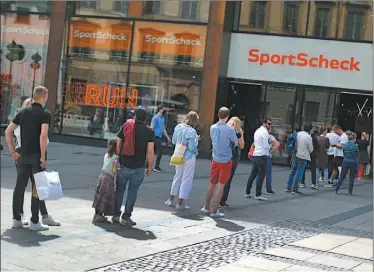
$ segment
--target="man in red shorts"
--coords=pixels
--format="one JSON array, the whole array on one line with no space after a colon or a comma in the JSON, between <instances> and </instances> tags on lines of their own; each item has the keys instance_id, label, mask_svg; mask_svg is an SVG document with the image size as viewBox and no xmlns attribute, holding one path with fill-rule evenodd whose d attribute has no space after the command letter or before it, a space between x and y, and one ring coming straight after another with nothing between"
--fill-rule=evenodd
<instances>
[{"instance_id":1,"label":"man in red shorts","mask_svg":"<svg viewBox=\"0 0 374 272\"><path fill-rule=\"evenodd\" d=\"M213 148L210 181L206 198L206 205L200 210L206 214L210 214L213 217L223 217L224 213L220 212L218 208L222 197L225 184L229 181L231 173L232 163L232 151L238 144L238 139L234 129L226 124L231 111L225 107L220 108L218 113L219 121L210 127L210 135ZM210 210L210 203L214 193L215 188L218 183L213 211Z\"/></svg>"}]
</instances>

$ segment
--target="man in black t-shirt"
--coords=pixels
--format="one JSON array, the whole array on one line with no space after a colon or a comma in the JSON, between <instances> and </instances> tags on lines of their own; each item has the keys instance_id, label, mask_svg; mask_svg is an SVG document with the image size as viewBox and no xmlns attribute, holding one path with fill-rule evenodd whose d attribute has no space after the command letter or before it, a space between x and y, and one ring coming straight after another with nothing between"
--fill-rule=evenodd
<instances>
[{"instance_id":1,"label":"man in black t-shirt","mask_svg":"<svg viewBox=\"0 0 374 272\"><path fill-rule=\"evenodd\" d=\"M151 174L152 170L154 155L154 147L155 137L153 131L146 124L147 113L145 109L139 106L135 111L135 125L134 123L135 140L133 146L134 156L128 156L123 154L124 144L126 140L124 133L124 124L120 129L117 135L117 152L120 156L120 170L118 170L118 184L115 195L116 197L116 213L112 220L115 224L119 222L123 225L130 226L137 225L131 218L132 213L137 197L138 190L144 179L145 175L149 176ZM122 202L125 190L126 190L127 182L129 182L125 211L122 215L122 219L120 220ZM147 160L147 167L145 165Z\"/></svg>"},{"instance_id":2,"label":"man in black t-shirt","mask_svg":"<svg viewBox=\"0 0 374 272\"><path fill-rule=\"evenodd\" d=\"M13 161L18 165L17 182L14 190L13 201L13 228L21 228L24 224L21 219L22 204L21 199L30 176L41 171L46 168L46 150L48 142L48 132L51 121L51 114L44 106L48 98L48 91L45 87L39 86L35 88L33 93L34 101L32 105L21 110L9 125L5 132L6 141L8 145ZM33 187L31 206L32 215L30 225L30 230L39 231L48 230L48 227L39 222L39 214L40 202L35 187L34 181L32 178L32 189ZM20 125L21 141L21 149L20 154L16 151L13 140L13 136L14 130ZM49 225L59 225L59 223L54 221L52 217L43 214L43 223Z\"/></svg>"}]
</instances>

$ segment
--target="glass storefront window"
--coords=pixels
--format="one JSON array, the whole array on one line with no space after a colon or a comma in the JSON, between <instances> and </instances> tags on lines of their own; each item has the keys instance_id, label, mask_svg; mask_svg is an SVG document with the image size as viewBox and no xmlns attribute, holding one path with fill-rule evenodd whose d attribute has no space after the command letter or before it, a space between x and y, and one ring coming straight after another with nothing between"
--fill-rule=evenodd
<instances>
[{"instance_id":1,"label":"glass storefront window","mask_svg":"<svg viewBox=\"0 0 374 272\"><path fill-rule=\"evenodd\" d=\"M273 123L271 134L279 141L281 145L278 151L273 153L273 158L277 161L287 159L288 155L286 151L286 143L288 135L292 132L292 127L294 116L294 100L296 92L296 88L285 87L271 86L266 86L265 116L269 116L272 120L272 125Z\"/></svg>"},{"instance_id":2,"label":"glass storefront window","mask_svg":"<svg viewBox=\"0 0 374 272\"><path fill-rule=\"evenodd\" d=\"M43 15L39 15L33 14L23 15L12 13L1 14L1 37L0 35L1 47L0 86L2 91L1 120L1 124L6 124L13 119L25 98L31 97L33 86L43 85L46 64L49 35L50 17Z\"/></svg>"},{"instance_id":3,"label":"glass storefront window","mask_svg":"<svg viewBox=\"0 0 374 272\"><path fill-rule=\"evenodd\" d=\"M13 13L21 13L26 14L31 12L32 13L43 13L43 14L47 13L47 14L51 13L52 9L52 1L49 1L46 0L42 1L2 1L1 4L1 13L3 14L15 12Z\"/></svg>"},{"instance_id":4,"label":"glass storefront window","mask_svg":"<svg viewBox=\"0 0 374 272\"><path fill-rule=\"evenodd\" d=\"M75 6L75 15L88 15L93 16L95 15L100 16L123 17L127 17L129 9L129 1L105 0L98 1L79 1L71 2L71 4Z\"/></svg>"}]
</instances>

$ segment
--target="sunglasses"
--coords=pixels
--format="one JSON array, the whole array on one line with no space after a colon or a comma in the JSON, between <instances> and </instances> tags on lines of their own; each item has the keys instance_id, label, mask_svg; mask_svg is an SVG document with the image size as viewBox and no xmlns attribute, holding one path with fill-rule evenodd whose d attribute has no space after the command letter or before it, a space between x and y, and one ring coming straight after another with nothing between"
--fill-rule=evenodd
<instances>
[{"instance_id":1,"label":"sunglasses","mask_svg":"<svg viewBox=\"0 0 374 272\"><path fill-rule=\"evenodd\" d=\"M267 125L272 126L272 123L267 123Z\"/></svg>"}]
</instances>

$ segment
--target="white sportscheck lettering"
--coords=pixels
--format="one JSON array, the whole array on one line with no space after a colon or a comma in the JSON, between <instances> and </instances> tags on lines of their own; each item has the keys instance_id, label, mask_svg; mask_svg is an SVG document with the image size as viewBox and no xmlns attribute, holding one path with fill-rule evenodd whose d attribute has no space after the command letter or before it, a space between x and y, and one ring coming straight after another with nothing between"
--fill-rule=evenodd
<instances>
[{"instance_id":1,"label":"white sportscheck lettering","mask_svg":"<svg viewBox=\"0 0 374 272\"><path fill-rule=\"evenodd\" d=\"M45 28L46 29L39 29L27 26L23 26L25 27L2 27L2 32L5 33L17 33L31 35L39 35L48 36L49 34L49 29Z\"/></svg>"},{"instance_id":2,"label":"white sportscheck lettering","mask_svg":"<svg viewBox=\"0 0 374 272\"><path fill-rule=\"evenodd\" d=\"M118 34L114 34L107 32L106 33L102 32L82 32L79 30L75 30L74 33L74 37L79 39L84 38L100 39L107 40L114 40L125 41L127 38L126 34L122 33Z\"/></svg>"},{"instance_id":3,"label":"white sportscheck lettering","mask_svg":"<svg viewBox=\"0 0 374 272\"><path fill-rule=\"evenodd\" d=\"M199 39L192 39L194 40L189 39L179 38L175 38L174 36L168 37L156 37L151 35L147 35L145 38L145 42L153 44L153 43L168 44L188 45L195 46L202 46L201 44L201 40Z\"/></svg>"}]
</instances>

